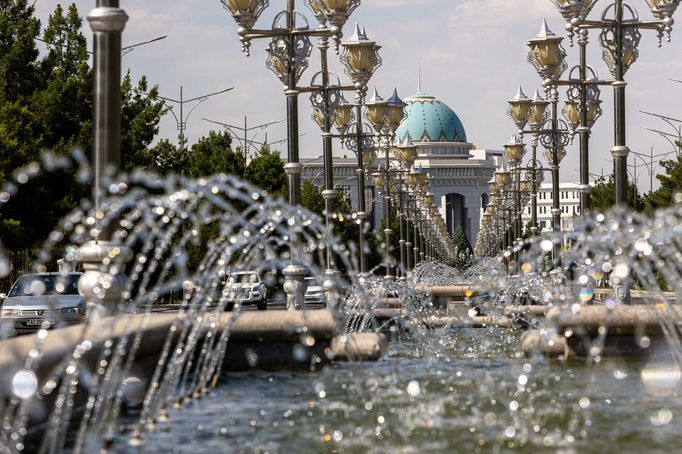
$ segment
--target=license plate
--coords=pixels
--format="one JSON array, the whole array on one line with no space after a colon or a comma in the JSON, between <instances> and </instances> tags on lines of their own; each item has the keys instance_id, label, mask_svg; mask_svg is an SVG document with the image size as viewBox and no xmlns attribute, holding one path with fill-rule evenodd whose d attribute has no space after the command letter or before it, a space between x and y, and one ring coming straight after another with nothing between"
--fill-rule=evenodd
<instances>
[{"instance_id":1,"label":"license plate","mask_svg":"<svg viewBox=\"0 0 682 454\"><path fill-rule=\"evenodd\" d=\"M30 319L26 320L26 325L29 326L38 326L43 324L43 322L47 322L51 325L55 324L55 320L51 318L36 318L34 319Z\"/></svg>"}]
</instances>

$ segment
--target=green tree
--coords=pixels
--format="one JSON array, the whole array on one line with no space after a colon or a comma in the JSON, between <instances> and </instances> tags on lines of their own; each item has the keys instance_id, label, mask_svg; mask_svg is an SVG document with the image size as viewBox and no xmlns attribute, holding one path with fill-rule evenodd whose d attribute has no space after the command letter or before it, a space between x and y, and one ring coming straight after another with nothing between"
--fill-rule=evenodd
<instances>
[{"instance_id":1,"label":"green tree","mask_svg":"<svg viewBox=\"0 0 682 454\"><path fill-rule=\"evenodd\" d=\"M44 89L36 91L32 96L31 107L36 116L42 135L42 146L52 149L59 153L69 153L74 146L86 147L90 143L91 129L92 103L91 94L92 86L91 71L88 65L87 43L85 37L81 32L82 20L75 5L71 5L66 13L58 3L54 12L49 18L43 37L47 47L47 54L41 62L41 75L46 84Z\"/></svg>"},{"instance_id":2,"label":"green tree","mask_svg":"<svg viewBox=\"0 0 682 454\"><path fill-rule=\"evenodd\" d=\"M40 75L39 54L35 40L40 32L40 21L33 16L35 7L26 0L0 0L0 151L0 181L7 180L15 168L35 160L41 147L41 132L37 127L35 120L36 115L29 106L30 99L35 91L43 85Z\"/></svg>"},{"instance_id":3,"label":"green tree","mask_svg":"<svg viewBox=\"0 0 682 454\"><path fill-rule=\"evenodd\" d=\"M131 78L130 71L128 71L121 84L122 103L121 108L121 159L122 169L128 172L136 168L155 169L157 155L152 152L150 145L158 133L160 119L168 110L163 101L158 100L158 89L156 85L149 89L146 76L142 76L134 89Z\"/></svg>"},{"instance_id":4,"label":"green tree","mask_svg":"<svg viewBox=\"0 0 682 454\"><path fill-rule=\"evenodd\" d=\"M309 210L322 216L324 213L324 200L321 194L321 189L316 186L310 181L305 181L302 186L301 191L301 205Z\"/></svg>"},{"instance_id":5,"label":"green tree","mask_svg":"<svg viewBox=\"0 0 682 454\"><path fill-rule=\"evenodd\" d=\"M188 175L194 178L222 173L227 173L240 177L244 174L245 166L243 155L234 151L231 147L231 135L227 132L220 132L210 131L209 136L201 138L197 143L192 146L188 161Z\"/></svg>"},{"instance_id":6,"label":"green tree","mask_svg":"<svg viewBox=\"0 0 682 454\"><path fill-rule=\"evenodd\" d=\"M682 191L682 154L675 160L662 161L661 165L664 169L665 173L656 176L660 183L660 187L655 191L646 197L646 203L647 211L653 211L654 209L663 208L670 206L674 203L673 197L676 192Z\"/></svg>"},{"instance_id":7,"label":"green tree","mask_svg":"<svg viewBox=\"0 0 682 454\"><path fill-rule=\"evenodd\" d=\"M245 179L260 187L269 193L274 197L285 197L287 193L287 178L284 171L284 163L277 152L270 149L270 147L266 144L258 151L246 167L244 174Z\"/></svg>"},{"instance_id":8,"label":"green tree","mask_svg":"<svg viewBox=\"0 0 682 454\"><path fill-rule=\"evenodd\" d=\"M180 148L166 139L161 139L158 143L151 148L149 152L153 159L152 169L162 175L167 175L171 173L179 174L187 168L189 158L189 153L186 148Z\"/></svg>"},{"instance_id":9,"label":"green tree","mask_svg":"<svg viewBox=\"0 0 682 454\"><path fill-rule=\"evenodd\" d=\"M453 236L453 240L455 245L458 249L459 253L464 253L468 250L471 252L472 248L468 239L461 225L458 225Z\"/></svg>"},{"instance_id":10,"label":"green tree","mask_svg":"<svg viewBox=\"0 0 682 454\"><path fill-rule=\"evenodd\" d=\"M597 179L592 189L590 198L591 202L592 210L599 212L603 212L615 205L615 183L612 175L607 179L602 177ZM644 208L644 200L634 183L629 182L627 194L628 206L635 211L642 211Z\"/></svg>"},{"instance_id":11,"label":"green tree","mask_svg":"<svg viewBox=\"0 0 682 454\"><path fill-rule=\"evenodd\" d=\"M34 3L27 0L0 0L0 104L16 101L29 96L37 89L40 82L38 58L39 54L35 40L38 36L40 31L40 21L34 17Z\"/></svg>"}]
</instances>

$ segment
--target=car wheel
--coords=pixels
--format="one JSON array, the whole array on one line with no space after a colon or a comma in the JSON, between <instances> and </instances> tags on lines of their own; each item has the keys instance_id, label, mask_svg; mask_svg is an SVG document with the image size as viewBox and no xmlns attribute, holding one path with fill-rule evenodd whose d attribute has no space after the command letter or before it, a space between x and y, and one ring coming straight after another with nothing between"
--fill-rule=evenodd
<instances>
[{"instance_id":1,"label":"car wheel","mask_svg":"<svg viewBox=\"0 0 682 454\"><path fill-rule=\"evenodd\" d=\"M233 311L235 305L236 304L232 302L227 304L225 308L226 311Z\"/></svg>"},{"instance_id":2,"label":"car wheel","mask_svg":"<svg viewBox=\"0 0 682 454\"><path fill-rule=\"evenodd\" d=\"M257 303L257 309L261 311L266 310L267 310L267 301L265 298Z\"/></svg>"}]
</instances>

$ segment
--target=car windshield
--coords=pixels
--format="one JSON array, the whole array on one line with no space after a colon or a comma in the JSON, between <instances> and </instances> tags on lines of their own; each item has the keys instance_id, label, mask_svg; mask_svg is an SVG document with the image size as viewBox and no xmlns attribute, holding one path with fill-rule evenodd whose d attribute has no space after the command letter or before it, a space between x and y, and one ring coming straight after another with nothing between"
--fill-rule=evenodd
<instances>
[{"instance_id":1,"label":"car windshield","mask_svg":"<svg viewBox=\"0 0 682 454\"><path fill-rule=\"evenodd\" d=\"M304 279L309 287L316 286L320 286L320 284L318 280L314 277L309 277Z\"/></svg>"},{"instance_id":2,"label":"car windshield","mask_svg":"<svg viewBox=\"0 0 682 454\"><path fill-rule=\"evenodd\" d=\"M244 274L233 274L229 276L228 282L231 283L247 284L248 283L258 283L259 281L258 275L253 273L246 273Z\"/></svg>"},{"instance_id":3,"label":"car windshield","mask_svg":"<svg viewBox=\"0 0 682 454\"><path fill-rule=\"evenodd\" d=\"M69 295L78 295L78 281L81 275L77 274L60 275L58 274L51 275L26 275L21 277L12 288L8 297L13 297L31 295L54 295L58 294Z\"/></svg>"}]
</instances>

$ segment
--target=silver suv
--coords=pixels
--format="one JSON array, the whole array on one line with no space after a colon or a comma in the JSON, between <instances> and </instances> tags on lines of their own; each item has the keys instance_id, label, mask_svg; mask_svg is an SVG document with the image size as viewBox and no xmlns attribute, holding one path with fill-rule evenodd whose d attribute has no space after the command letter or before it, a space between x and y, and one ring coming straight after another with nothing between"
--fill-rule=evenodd
<instances>
[{"instance_id":1,"label":"silver suv","mask_svg":"<svg viewBox=\"0 0 682 454\"><path fill-rule=\"evenodd\" d=\"M39 273L37 274L27 274L20 277L15 283L4 301L0 310L0 317L5 324L11 324L17 334L35 331L44 327L64 326L81 323L85 316L85 303L78 292L78 283L81 273Z\"/></svg>"},{"instance_id":2,"label":"silver suv","mask_svg":"<svg viewBox=\"0 0 682 454\"><path fill-rule=\"evenodd\" d=\"M232 310L236 302L242 305L256 305L259 310L267 310L267 289L259 274L255 271L246 271L242 272L235 272L228 275L226 284L223 292L227 302L227 310Z\"/></svg>"}]
</instances>

